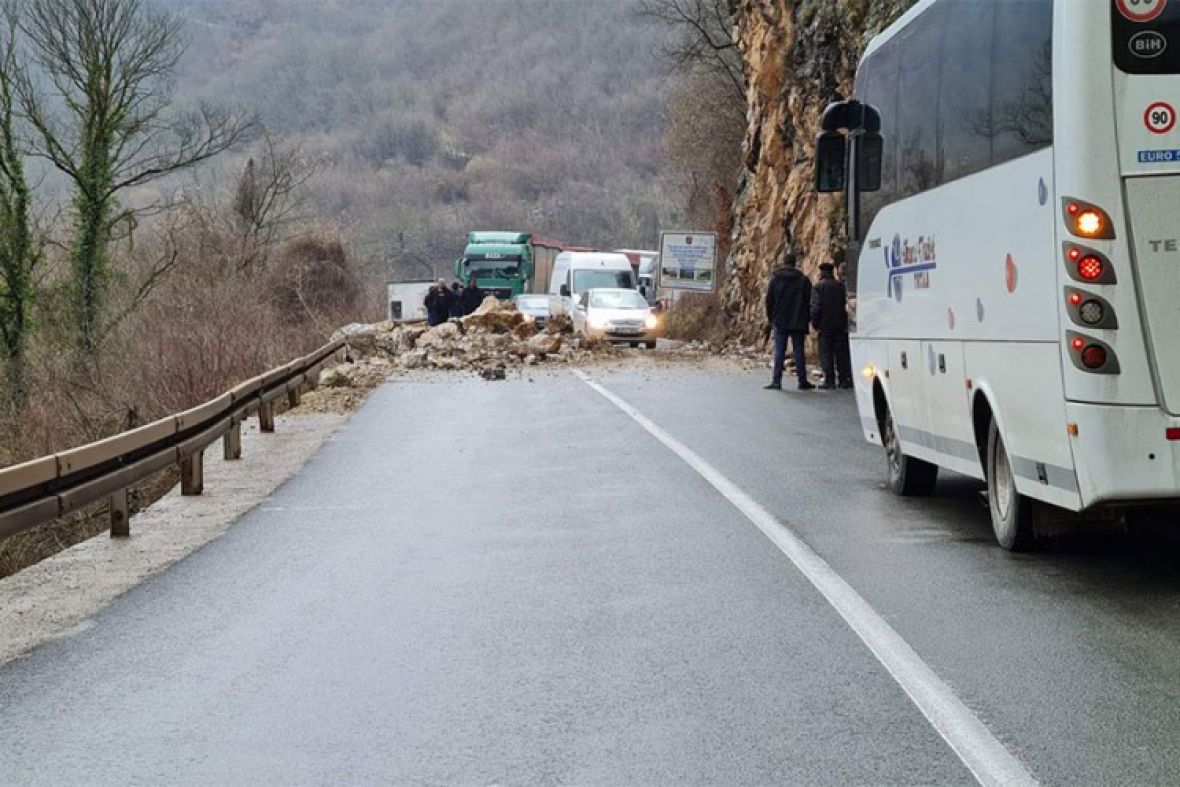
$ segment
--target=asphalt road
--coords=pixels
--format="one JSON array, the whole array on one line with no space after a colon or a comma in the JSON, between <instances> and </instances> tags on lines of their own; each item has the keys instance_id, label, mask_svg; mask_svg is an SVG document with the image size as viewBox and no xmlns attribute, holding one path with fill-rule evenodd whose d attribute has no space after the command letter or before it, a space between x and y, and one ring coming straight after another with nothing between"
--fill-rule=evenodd
<instances>
[{"instance_id":1,"label":"asphalt road","mask_svg":"<svg viewBox=\"0 0 1180 787\"><path fill-rule=\"evenodd\" d=\"M83 629L0 669L0 784L643 783L971 783L972 775L886 668L782 552L701 475L611 403L569 373L503 381L404 382L384 386L301 473L219 540L118 600ZM975 483L950 477L928 501L898 500L882 489L880 451L861 443L850 394L761 391L761 377L655 369L595 374L596 379L708 462L824 558L1037 779L1051 784L1180 782L1180 576L1175 546L1119 536L1069 540L1015 557L993 546Z\"/></svg>"}]
</instances>

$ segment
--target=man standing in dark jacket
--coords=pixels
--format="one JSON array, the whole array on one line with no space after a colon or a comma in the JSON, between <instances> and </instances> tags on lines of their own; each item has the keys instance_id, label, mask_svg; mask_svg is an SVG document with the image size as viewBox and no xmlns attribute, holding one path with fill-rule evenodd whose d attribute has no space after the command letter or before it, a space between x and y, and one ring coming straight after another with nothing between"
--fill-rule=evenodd
<instances>
[{"instance_id":1,"label":"man standing in dark jacket","mask_svg":"<svg viewBox=\"0 0 1180 787\"><path fill-rule=\"evenodd\" d=\"M479 288L473 275L472 275L466 287L462 290L461 301L462 313L464 316L469 315L476 311L482 303L485 297L483 291Z\"/></svg>"},{"instance_id":2,"label":"man standing in dark jacket","mask_svg":"<svg viewBox=\"0 0 1180 787\"><path fill-rule=\"evenodd\" d=\"M781 388L787 341L791 341L799 390L809 390L815 387L808 381L804 349L804 343L808 330L808 312L811 295L811 282L796 266L796 254L787 251L783 266L774 272L768 287L766 299L766 315L773 330L774 346L774 362L772 382L766 388L774 391Z\"/></svg>"},{"instance_id":3,"label":"man standing in dark jacket","mask_svg":"<svg viewBox=\"0 0 1180 787\"><path fill-rule=\"evenodd\" d=\"M840 388L852 388L851 363L848 330L847 294L845 284L833 277L834 267L829 263L822 263L820 267L820 279L814 288L811 299L811 322L819 333L819 348L821 364L825 377L824 383L819 387L829 390L837 387L837 371Z\"/></svg>"},{"instance_id":4,"label":"man standing in dark jacket","mask_svg":"<svg viewBox=\"0 0 1180 787\"><path fill-rule=\"evenodd\" d=\"M425 305L428 315L428 323L431 327L445 322L450 318L452 301L456 297L447 286L445 280L440 279L435 287L430 290L425 299Z\"/></svg>"}]
</instances>

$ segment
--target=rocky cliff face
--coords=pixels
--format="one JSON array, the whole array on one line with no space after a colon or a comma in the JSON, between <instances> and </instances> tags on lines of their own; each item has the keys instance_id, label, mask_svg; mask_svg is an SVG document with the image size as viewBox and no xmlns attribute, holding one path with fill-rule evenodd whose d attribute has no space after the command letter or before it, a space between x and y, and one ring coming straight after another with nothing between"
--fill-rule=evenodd
<instances>
[{"instance_id":1,"label":"rocky cliff face","mask_svg":"<svg viewBox=\"0 0 1180 787\"><path fill-rule=\"evenodd\" d=\"M732 0L738 40L748 82L748 129L744 149L746 169L734 210L734 244L723 296L728 311L737 315L736 332L746 339L757 337L765 321L761 306L766 280L788 246L801 248L805 254L804 268L811 275L824 259L841 260L845 244L842 203L838 196L822 196L813 192L812 148L822 112L829 101L850 96L856 65L868 40L904 12L915 0Z\"/></svg>"}]
</instances>

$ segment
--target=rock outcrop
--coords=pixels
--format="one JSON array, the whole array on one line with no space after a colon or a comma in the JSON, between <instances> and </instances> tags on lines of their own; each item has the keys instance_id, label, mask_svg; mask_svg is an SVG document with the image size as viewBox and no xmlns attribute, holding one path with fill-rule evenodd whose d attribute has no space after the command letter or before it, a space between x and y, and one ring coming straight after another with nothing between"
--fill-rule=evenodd
<instances>
[{"instance_id":1,"label":"rock outcrop","mask_svg":"<svg viewBox=\"0 0 1180 787\"><path fill-rule=\"evenodd\" d=\"M813 192L813 143L824 107L833 100L850 96L856 65L868 40L911 6L915 0L732 0L738 41L748 82L748 129L744 148L745 166L740 193L735 202L734 244L723 296L728 312L737 315L736 334L750 341L760 333L764 320L762 301L766 279L787 247L798 247L805 252L804 268L811 276L824 259L842 261L846 243L841 197L819 195Z\"/></svg>"}]
</instances>

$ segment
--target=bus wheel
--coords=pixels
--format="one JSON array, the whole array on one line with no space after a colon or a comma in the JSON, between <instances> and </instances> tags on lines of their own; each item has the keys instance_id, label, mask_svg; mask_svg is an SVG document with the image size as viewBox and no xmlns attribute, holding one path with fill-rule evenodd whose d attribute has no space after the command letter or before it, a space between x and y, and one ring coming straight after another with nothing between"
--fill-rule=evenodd
<instances>
[{"instance_id":1,"label":"bus wheel","mask_svg":"<svg viewBox=\"0 0 1180 787\"><path fill-rule=\"evenodd\" d=\"M1010 460L997 424L993 419L989 432L987 462L988 499L992 525L995 537L1000 546L1006 550L1017 551L1026 549L1032 545L1034 510L1033 502L1018 492Z\"/></svg>"},{"instance_id":2,"label":"bus wheel","mask_svg":"<svg viewBox=\"0 0 1180 787\"><path fill-rule=\"evenodd\" d=\"M931 493L937 480L938 466L904 454L899 435L890 411L886 405L883 434L887 461L889 485L894 493L904 496L923 496Z\"/></svg>"}]
</instances>

